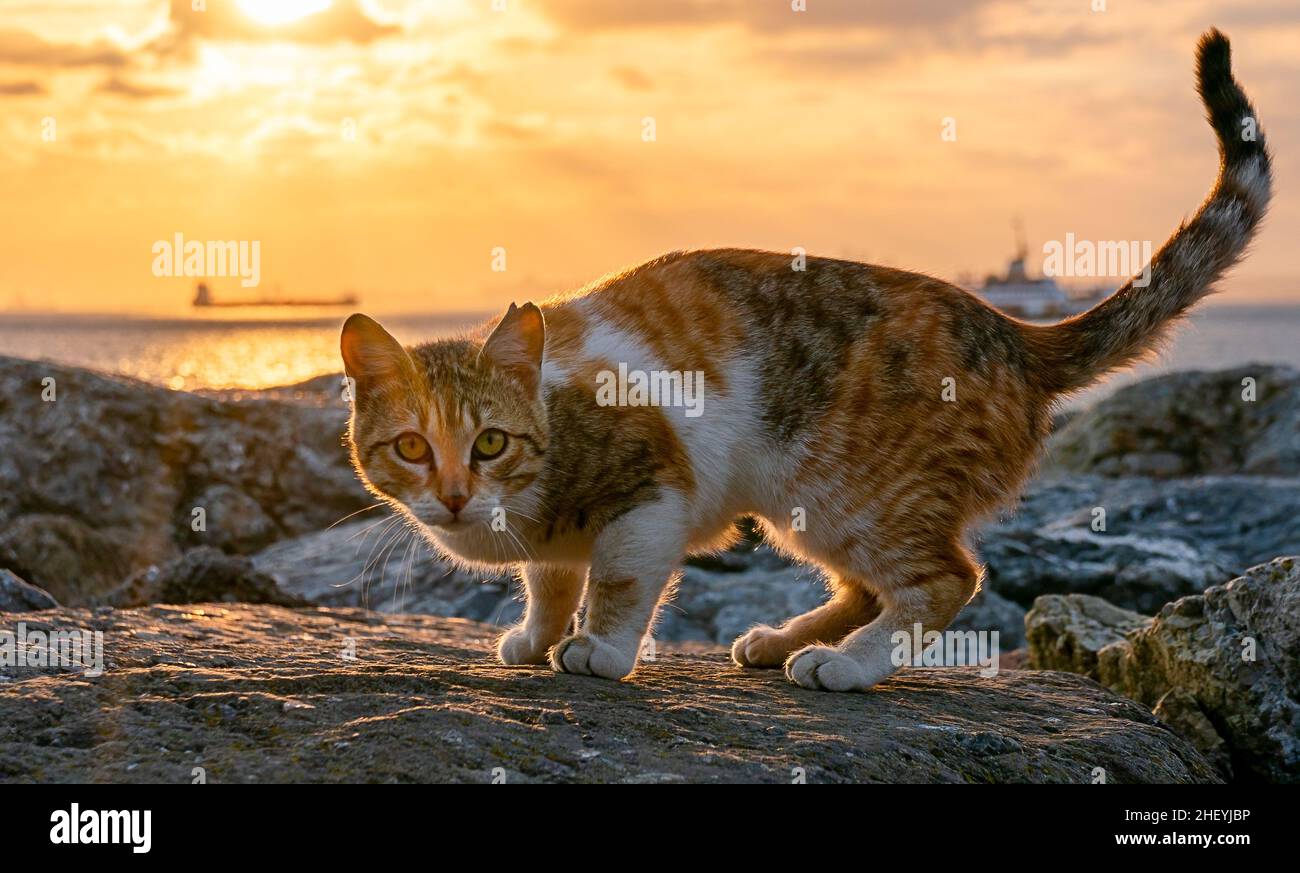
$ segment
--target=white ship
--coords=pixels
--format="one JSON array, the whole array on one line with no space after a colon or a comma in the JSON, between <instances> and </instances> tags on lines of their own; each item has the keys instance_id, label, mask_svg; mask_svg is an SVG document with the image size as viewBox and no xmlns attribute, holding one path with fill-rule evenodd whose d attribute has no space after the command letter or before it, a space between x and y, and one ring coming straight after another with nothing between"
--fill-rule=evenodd
<instances>
[{"instance_id":1,"label":"white ship","mask_svg":"<svg viewBox=\"0 0 1300 873\"><path fill-rule=\"evenodd\" d=\"M1012 316L1029 319L1056 319L1068 317L1087 310L1106 296L1108 289L1093 289L1082 294L1070 294L1049 276L1031 277L1026 271L1027 248L1022 230L1017 222L1017 250L1004 275L988 275L981 286L970 289L992 306Z\"/></svg>"}]
</instances>

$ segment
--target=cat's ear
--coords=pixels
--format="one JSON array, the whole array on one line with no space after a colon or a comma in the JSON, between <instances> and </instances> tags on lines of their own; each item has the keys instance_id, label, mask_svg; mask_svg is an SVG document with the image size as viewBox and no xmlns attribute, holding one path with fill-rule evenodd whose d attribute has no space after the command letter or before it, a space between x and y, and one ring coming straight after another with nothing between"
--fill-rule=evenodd
<instances>
[{"instance_id":1,"label":"cat's ear","mask_svg":"<svg viewBox=\"0 0 1300 873\"><path fill-rule=\"evenodd\" d=\"M367 316L357 313L349 317L343 327L340 344L346 372L359 386L395 379L411 366L410 358L400 343L375 321Z\"/></svg>"},{"instance_id":2,"label":"cat's ear","mask_svg":"<svg viewBox=\"0 0 1300 873\"><path fill-rule=\"evenodd\" d=\"M480 359L489 361L513 375L529 393L535 392L539 385L545 333L544 320L540 309L530 302L519 308L513 304L485 342L480 354Z\"/></svg>"}]
</instances>

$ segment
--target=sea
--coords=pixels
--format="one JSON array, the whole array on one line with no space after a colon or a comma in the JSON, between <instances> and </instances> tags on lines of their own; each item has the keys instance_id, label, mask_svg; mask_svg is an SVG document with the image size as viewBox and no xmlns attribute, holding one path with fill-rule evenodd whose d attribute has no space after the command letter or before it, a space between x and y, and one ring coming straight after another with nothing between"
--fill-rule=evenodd
<instances>
[{"instance_id":1,"label":"sea","mask_svg":"<svg viewBox=\"0 0 1300 873\"><path fill-rule=\"evenodd\" d=\"M342 370L337 343L344 314L329 312L300 314L288 309L247 317L217 315L189 318L161 318L0 312L0 355L54 361L132 377L178 390L225 389L259 389L288 385ZM1252 363L1281 363L1300 368L1300 304L1204 305L1176 330L1173 341L1159 358L1117 375L1073 399L1072 407L1088 407L1122 385L1160 373L1198 369L1217 369ZM449 336L485 320L486 312L443 315L394 315L378 319L404 344Z\"/></svg>"}]
</instances>

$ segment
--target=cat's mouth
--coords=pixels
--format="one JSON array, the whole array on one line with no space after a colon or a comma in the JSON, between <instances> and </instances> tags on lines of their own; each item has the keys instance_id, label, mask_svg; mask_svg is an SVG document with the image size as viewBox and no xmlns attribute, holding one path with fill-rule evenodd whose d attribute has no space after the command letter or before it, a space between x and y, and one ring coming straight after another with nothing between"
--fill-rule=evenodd
<instances>
[{"instance_id":1,"label":"cat's mouth","mask_svg":"<svg viewBox=\"0 0 1300 873\"><path fill-rule=\"evenodd\" d=\"M436 521L423 521L427 526L438 532L445 533L463 533L479 526L482 520L461 514L454 517L444 517Z\"/></svg>"}]
</instances>

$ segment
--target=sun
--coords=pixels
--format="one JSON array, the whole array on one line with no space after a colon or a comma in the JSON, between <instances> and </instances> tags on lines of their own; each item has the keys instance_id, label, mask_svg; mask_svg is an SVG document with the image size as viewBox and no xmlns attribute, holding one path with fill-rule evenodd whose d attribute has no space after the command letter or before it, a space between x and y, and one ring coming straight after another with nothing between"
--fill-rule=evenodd
<instances>
[{"instance_id":1,"label":"sun","mask_svg":"<svg viewBox=\"0 0 1300 873\"><path fill-rule=\"evenodd\" d=\"M238 0L238 6L247 16L264 25L278 25L288 23L322 11L330 7L332 0Z\"/></svg>"}]
</instances>

